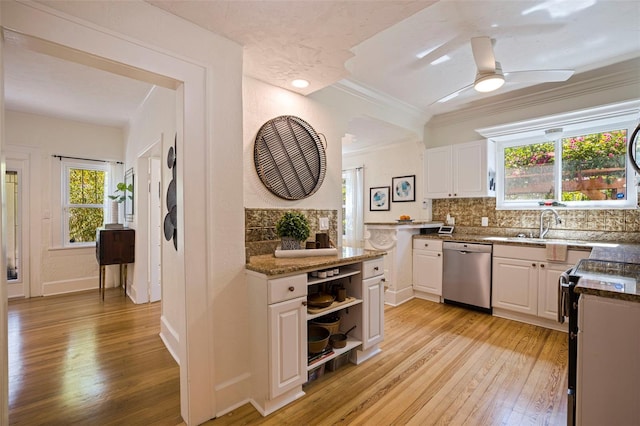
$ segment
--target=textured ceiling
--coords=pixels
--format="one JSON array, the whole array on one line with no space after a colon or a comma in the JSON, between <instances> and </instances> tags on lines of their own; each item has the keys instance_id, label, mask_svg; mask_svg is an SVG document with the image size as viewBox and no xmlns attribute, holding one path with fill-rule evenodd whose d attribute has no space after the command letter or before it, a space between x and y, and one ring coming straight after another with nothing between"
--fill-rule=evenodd
<instances>
[{"instance_id":1,"label":"textured ceiling","mask_svg":"<svg viewBox=\"0 0 640 426\"><path fill-rule=\"evenodd\" d=\"M501 99L523 89L535 90L536 86L508 82L500 89L487 95L470 90L446 103L436 103L438 99L473 82L476 70L469 40L475 36L489 36L495 39L494 52L505 71L538 70L565 68L577 71L568 84L580 73L640 56L640 1L588 0L503 1L499 0L387 1L327 1L321 0L287 1L149 0L150 4L241 44L244 49L244 71L247 75L277 86L307 94L338 82L351 88L402 103L427 117L455 110L497 96ZM81 66L70 66L54 59L8 47L5 53L7 104L9 108L30 109L45 114L76 116L82 120L102 119L115 125L131 115L149 91L149 86ZM353 122L350 131L360 141L385 134L385 140L407 139L406 130L399 129L394 139L392 126L362 118ZM42 0L45 5L71 14L75 8L104 8L106 1L83 2ZM312 84L306 89L294 89L289 84L293 78L307 78Z\"/></svg>"}]
</instances>

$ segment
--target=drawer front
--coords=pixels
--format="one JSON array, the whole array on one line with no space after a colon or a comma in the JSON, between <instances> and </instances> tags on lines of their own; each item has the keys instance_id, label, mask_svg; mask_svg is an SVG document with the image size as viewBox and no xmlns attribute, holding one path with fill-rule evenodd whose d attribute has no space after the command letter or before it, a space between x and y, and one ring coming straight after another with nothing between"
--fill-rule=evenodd
<instances>
[{"instance_id":1,"label":"drawer front","mask_svg":"<svg viewBox=\"0 0 640 426\"><path fill-rule=\"evenodd\" d=\"M363 262L363 279L365 279L376 276L384 274L384 258L378 258L380 259L369 260Z\"/></svg>"},{"instance_id":2,"label":"drawer front","mask_svg":"<svg viewBox=\"0 0 640 426\"><path fill-rule=\"evenodd\" d=\"M306 274L292 276L268 280L268 304L271 304L307 295L307 278Z\"/></svg>"},{"instance_id":3,"label":"drawer front","mask_svg":"<svg viewBox=\"0 0 640 426\"><path fill-rule=\"evenodd\" d=\"M442 240L436 240L420 238L413 238L413 249L424 250L438 251L442 251Z\"/></svg>"}]
</instances>

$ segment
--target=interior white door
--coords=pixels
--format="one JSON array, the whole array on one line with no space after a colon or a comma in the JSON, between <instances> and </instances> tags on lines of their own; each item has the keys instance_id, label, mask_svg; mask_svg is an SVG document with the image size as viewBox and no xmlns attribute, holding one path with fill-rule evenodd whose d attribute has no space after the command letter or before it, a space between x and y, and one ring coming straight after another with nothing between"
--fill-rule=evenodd
<instances>
[{"instance_id":1,"label":"interior white door","mask_svg":"<svg viewBox=\"0 0 640 426\"><path fill-rule=\"evenodd\" d=\"M149 201L149 216L148 220L149 226L149 292L150 302L161 300L161 237L162 233L161 222L162 213L161 178L161 160L156 157L149 157L150 192Z\"/></svg>"}]
</instances>

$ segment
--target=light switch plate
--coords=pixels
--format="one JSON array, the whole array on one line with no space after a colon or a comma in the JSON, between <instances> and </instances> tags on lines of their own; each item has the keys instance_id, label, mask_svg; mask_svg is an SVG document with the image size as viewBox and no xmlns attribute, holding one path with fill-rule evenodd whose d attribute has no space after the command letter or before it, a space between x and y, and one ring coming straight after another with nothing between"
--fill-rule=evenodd
<instances>
[{"instance_id":1,"label":"light switch plate","mask_svg":"<svg viewBox=\"0 0 640 426\"><path fill-rule=\"evenodd\" d=\"M329 228L329 218L327 217L320 217L319 220L319 228L321 231L330 229Z\"/></svg>"}]
</instances>

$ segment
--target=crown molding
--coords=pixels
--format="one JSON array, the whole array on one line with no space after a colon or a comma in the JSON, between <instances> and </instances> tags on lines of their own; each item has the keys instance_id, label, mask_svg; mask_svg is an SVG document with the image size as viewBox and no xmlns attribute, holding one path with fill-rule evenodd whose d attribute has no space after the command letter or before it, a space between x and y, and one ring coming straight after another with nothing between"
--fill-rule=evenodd
<instances>
[{"instance_id":1,"label":"crown molding","mask_svg":"<svg viewBox=\"0 0 640 426\"><path fill-rule=\"evenodd\" d=\"M429 115L419 108L388 95L362 83L350 78L346 78L334 83L332 87L369 102L379 105L392 108L401 111L425 122L429 119Z\"/></svg>"}]
</instances>

